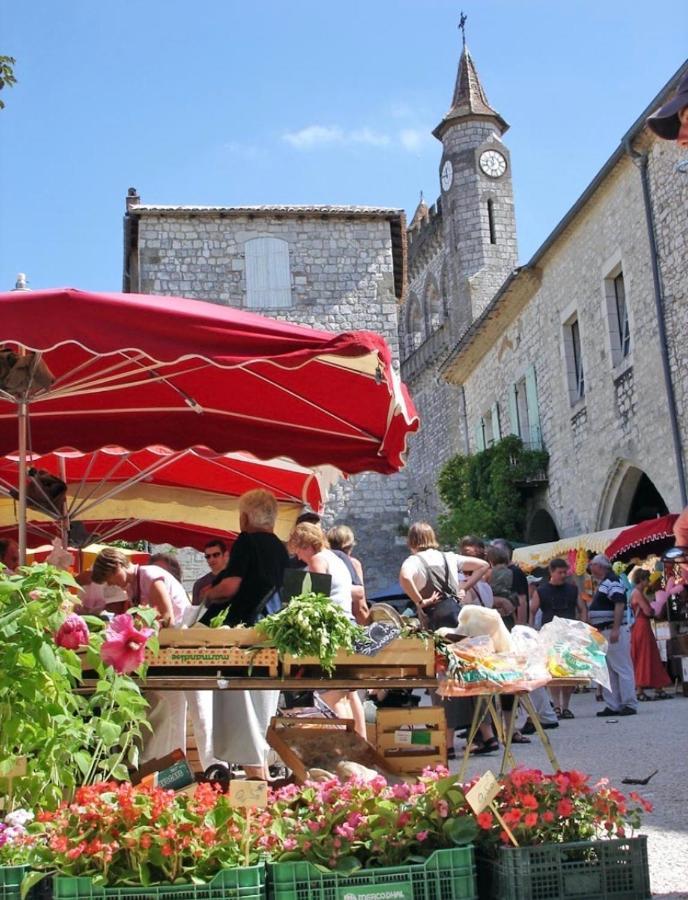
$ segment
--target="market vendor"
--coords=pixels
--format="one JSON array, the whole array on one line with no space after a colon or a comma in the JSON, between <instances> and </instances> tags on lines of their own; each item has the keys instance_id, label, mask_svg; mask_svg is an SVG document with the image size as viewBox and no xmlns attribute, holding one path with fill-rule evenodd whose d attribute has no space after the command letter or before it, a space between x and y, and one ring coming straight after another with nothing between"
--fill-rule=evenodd
<instances>
[{"instance_id":1,"label":"market vendor","mask_svg":"<svg viewBox=\"0 0 688 900\"><path fill-rule=\"evenodd\" d=\"M238 501L241 532L231 549L226 569L216 577L212 586L201 591L201 598L208 608L201 621L206 623L224 609L229 610L225 623L229 625L253 625L267 604L282 585L284 572L289 560L285 546L274 533L278 510L276 498L268 490L257 489L243 494ZM247 778L269 780L267 757L269 749L266 739L267 729L277 709L279 691L232 691L214 691L214 729L215 753L220 758L239 765L244 769Z\"/></svg>"},{"instance_id":2,"label":"market vendor","mask_svg":"<svg viewBox=\"0 0 688 900\"><path fill-rule=\"evenodd\" d=\"M141 762L159 759L178 749L186 750L186 711L188 706L201 762L204 770L217 761L212 753L212 691L171 691L167 692L145 691L144 695L149 704L148 719L152 732L145 734ZM119 587L126 591L129 602L135 605L154 607L158 613L161 627L180 627L190 603L183 585L168 571L156 565L135 565L120 549L107 547L100 552L93 563L91 578L92 583Z\"/></svg>"}]
</instances>

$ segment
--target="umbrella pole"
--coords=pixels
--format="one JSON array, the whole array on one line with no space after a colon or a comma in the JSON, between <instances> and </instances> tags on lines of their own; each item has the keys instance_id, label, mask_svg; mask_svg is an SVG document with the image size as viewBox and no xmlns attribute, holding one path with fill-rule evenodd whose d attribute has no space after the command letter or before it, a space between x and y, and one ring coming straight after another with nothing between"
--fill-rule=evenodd
<instances>
[{"instance_id":1,"label":"umbrella pole","mask_svg":"<svg viewBox=\"0 0 688 900\"><path fill-rule=\"evenodd\" d=\"M27 443L28 421L28 403L21 401L18 406L19 453L18 488L19 496L18 529L20 565L26 565L27 539L27 529L26 525L27 515Z\"/></svg>"}]
</instances>

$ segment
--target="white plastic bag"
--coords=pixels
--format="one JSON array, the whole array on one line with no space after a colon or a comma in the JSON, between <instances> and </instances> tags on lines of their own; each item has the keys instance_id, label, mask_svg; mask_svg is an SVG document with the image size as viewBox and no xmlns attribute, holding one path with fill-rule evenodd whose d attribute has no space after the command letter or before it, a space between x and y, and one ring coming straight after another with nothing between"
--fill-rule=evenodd
<instances>
[{"instance_id":1,"label":"white plastic bag","mask_svg":"<svg viewBox=\"0 0 688 900\"><path fill-rule=\"evenodd\" d=\"M586 623L576 620L571 620L554 617L552 621L543 626L539 633L539 639L547 654L548 668L553 677L590 678L608 689L610 685L608 668L606 662L607 642L599 631Z\"/></svg>"}]
</instances>

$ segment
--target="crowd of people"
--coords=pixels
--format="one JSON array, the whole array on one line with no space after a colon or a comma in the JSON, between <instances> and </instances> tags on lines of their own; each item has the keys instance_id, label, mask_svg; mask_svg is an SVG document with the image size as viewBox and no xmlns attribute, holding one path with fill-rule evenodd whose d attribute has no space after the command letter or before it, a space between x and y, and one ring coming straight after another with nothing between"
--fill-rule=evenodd
<instances>
[{"instance_id":1,"label":"crowd of people","mask_svg":"<svg viewBox=\"0 0 688 900\"><path fill-rule=\"evenodd\" d=\"M470 604L497 610L509 631L517 624L540 628L556 617L586 621L603 633L608 643L607 660L610 686L600 688L604 705L598 716L627 716L636 714L639 701L666 698L671 680L661 660L651 622L685 586L680 572L659 591L655 575L637 566L628 577L616 574L605 555L591 556L588 569L591 583L581 592L564 559L552 559L546 568L527 575L513 562L511 545L502 539L487 543L471 534L461 540L456 551L442 551L431 524L417 521L410 527L407 540L409 554L400 568L399 581L425 630L455 627L461 607ZM208 624L221 613L227 626L250 625L281 606L280 592L288 569L300 569L328 576L330 598L352 622L365 625L369 617L362 566L353 555L354 533L345 524L323 531L318 514L307 511L297 519L286 546L274 533L278 503L268 490L252 490L239 499L240 533L230 549L221 539L211 538L203 549L209 571L194 583L190 598L184 588L178 558L172 553L156 553L143 565L134 564L122 550L107 547L98 554L89 573L79 579L120 593L132 605L148 605L157 609L160 627ZM203 768L229 763L242 767L248 777L269 780L267 730L278 706L279 691L220 691L146 692L151 730L143 748L142 761L157 759L186 744L186 713L191 720ZM575 719L570 686L532 691L532 705L544 729L558 728L561 720ZM456 733L467 732L475 710L471 698L443 699L434 694L431 702L445 707L449 758L456 757ZM366 737L365 711L359 691L324 691L319 696L338 717L354 719L356 732ZM491 724L483 721L469 750L474 754L493 753L500 747ZM16 569L20 559L15 541L1 540L0 561L10 573ZM527 718L514 733L513 743L529 743L536 725ZM509 716L514 698L504 694L500 700L504 716Z\"/></svg>"}]
</instances>

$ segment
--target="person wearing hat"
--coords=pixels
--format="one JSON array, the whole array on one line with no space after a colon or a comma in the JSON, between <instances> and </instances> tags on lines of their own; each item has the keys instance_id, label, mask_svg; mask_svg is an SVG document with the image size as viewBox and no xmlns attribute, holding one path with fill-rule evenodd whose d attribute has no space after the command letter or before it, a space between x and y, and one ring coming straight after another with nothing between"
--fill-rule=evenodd
<instances>
[{"instance_id":1,"label":"person wearing hat","mask_svg":"<svg viewBox=\"0 0 688 900\"><path fill-rule=\"evenodd\" d=\"M626 592L618 576L614 573L609 558L599 553L590 561L590 570L598 585L588 611L589 622L602 633L609 643L606 658L610 681L610 688L603 687L603 697L607 707L596 714L600 717L613 716L628 716L637 714L637 702L635 680L630 645L630 632L628 626L623 623L627 603Z\"/></svg>"},{"instance_id":2,"label":"person wearing hat","mask_svg":"<svg viewBox=\"0 0 688 900\"><path fill-rule=\"evenodd\" d=\"M648 127L659 137L666 140L675 141L682 147L688 147L688 74L685 74L679 83L675 94L670 100L652 114L647 120Z\"/></svg>"}]
</instances>

